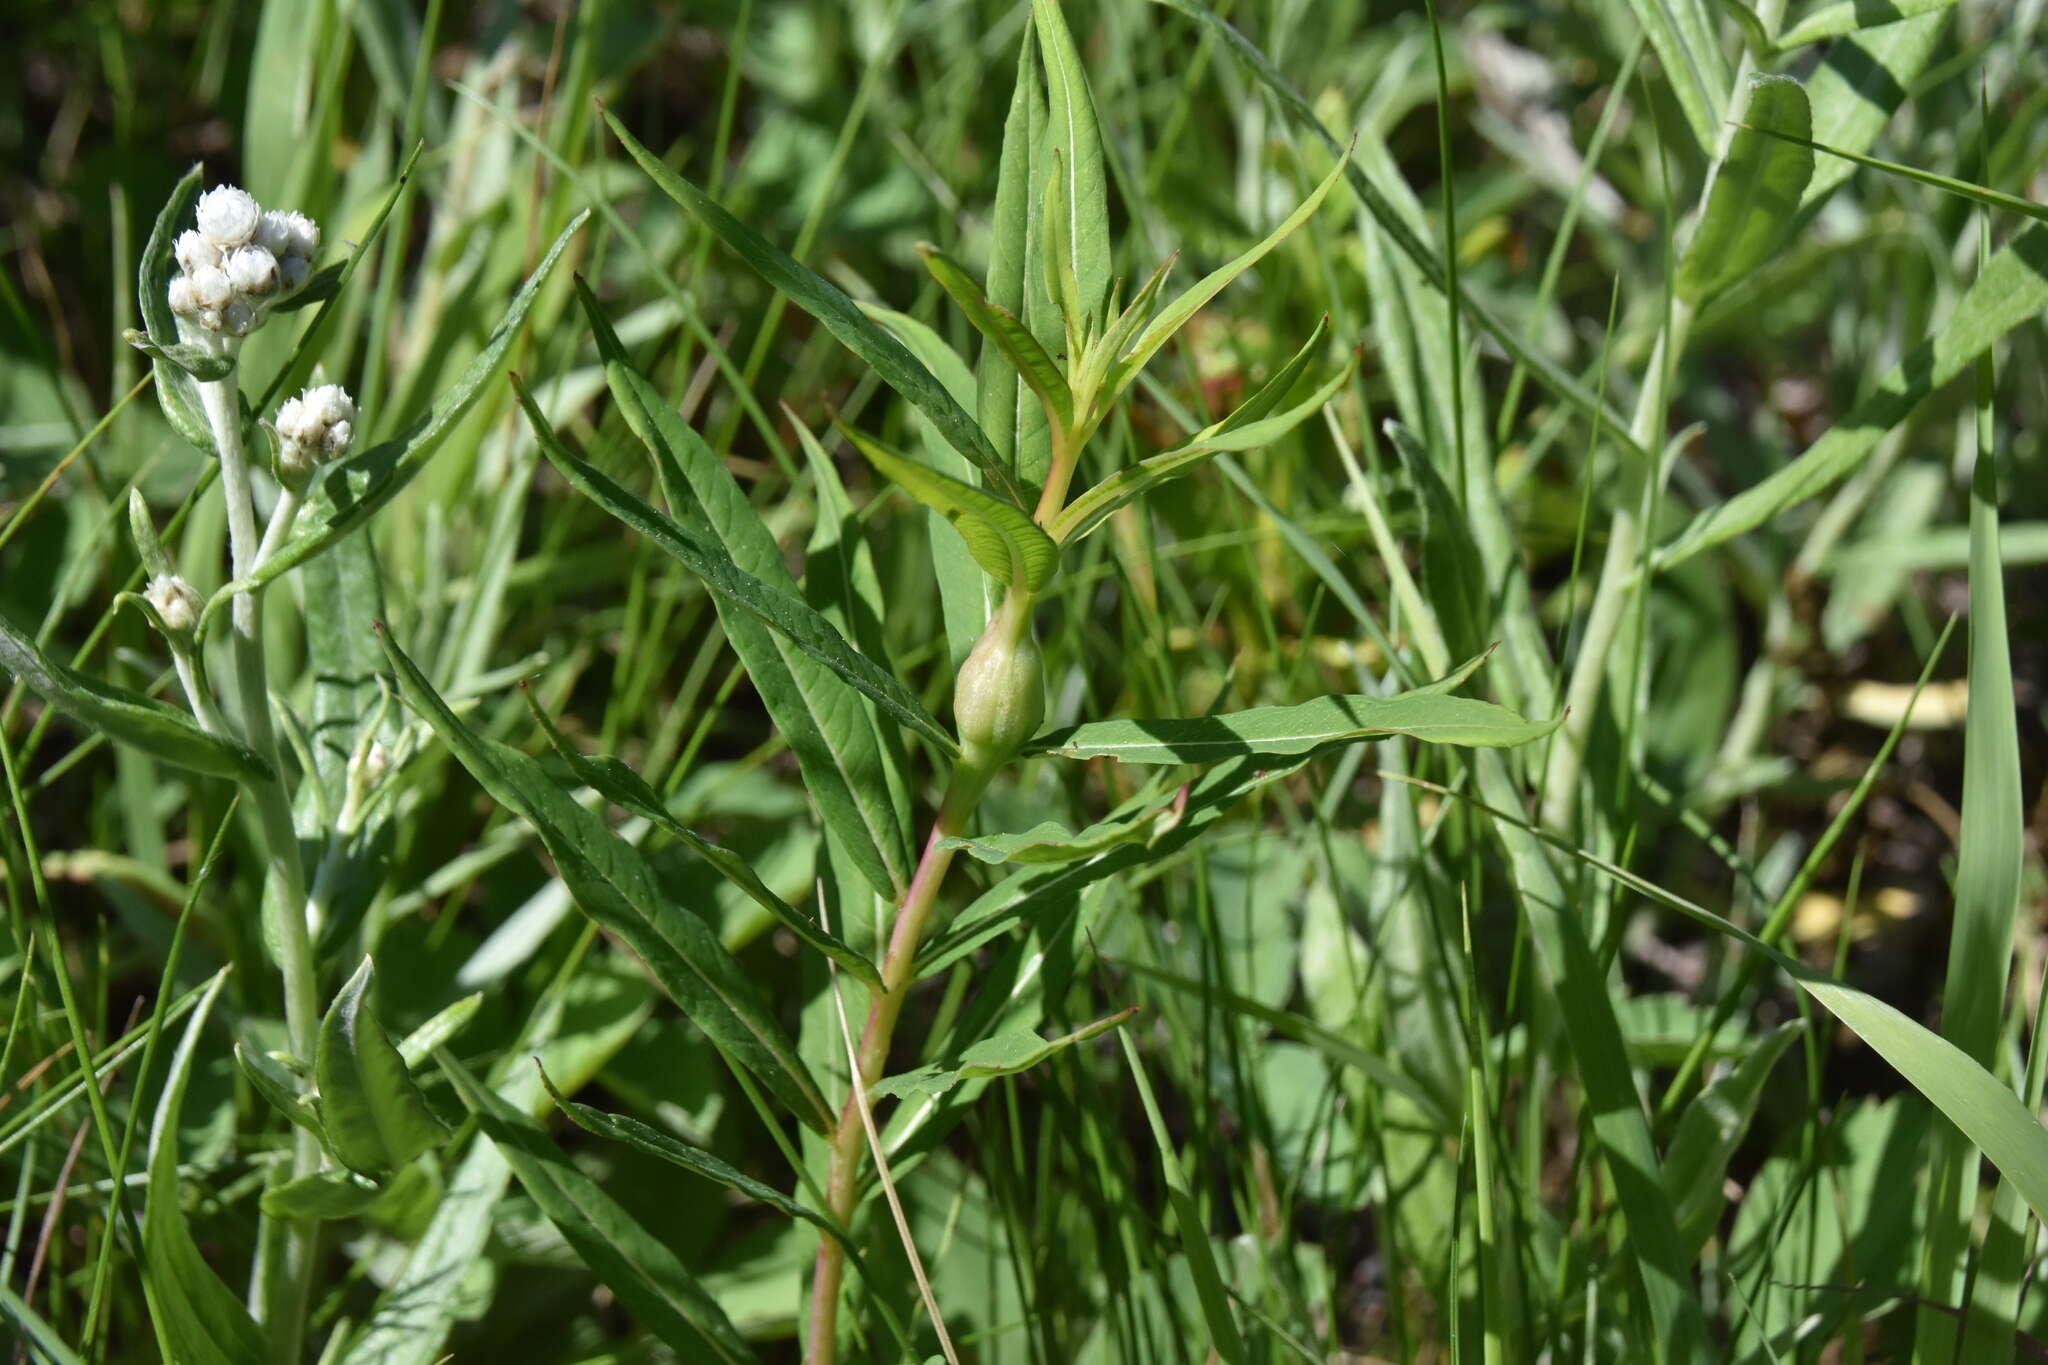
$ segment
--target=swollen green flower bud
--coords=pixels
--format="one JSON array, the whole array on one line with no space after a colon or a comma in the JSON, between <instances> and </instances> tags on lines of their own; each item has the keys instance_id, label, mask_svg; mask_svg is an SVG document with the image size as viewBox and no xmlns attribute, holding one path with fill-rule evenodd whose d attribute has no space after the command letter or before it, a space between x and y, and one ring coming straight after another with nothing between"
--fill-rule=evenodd
<instances>
[{"instance_id":1,"label":"swollen green flower bud","mask_svg":"<svg viewBox=\"0 0 2048 1365\"><path fill-rule=\"evenodd\" d=\"M957 731L968 763L991 766L1008 758L1036 732L1045 715L1043 654L1032 634L1027 614L1016 612L1007 602L963 663L956 678L954 708Z\"/></svg>"}]
</instances>

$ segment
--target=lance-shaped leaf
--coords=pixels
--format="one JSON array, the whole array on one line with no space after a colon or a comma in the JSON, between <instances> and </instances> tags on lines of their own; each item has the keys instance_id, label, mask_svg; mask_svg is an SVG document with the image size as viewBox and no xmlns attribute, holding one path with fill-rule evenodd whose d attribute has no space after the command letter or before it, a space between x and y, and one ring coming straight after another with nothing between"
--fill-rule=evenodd
<instances>
[{"instance_id":1,"label":"lance-shaped leaf","mask_svg":"<svg viewBox=\"0 0 2048 1365\"><path fill-rule=\"evenodd\" d=\"M1805 90L1791 77L1759 75L1752 78L1745 126L1736 128L1708 186L1704 211L1677 270L1676 291L1681 298L1697 302L1750 273L1770 255L1792 221L1813 168L1813 152L1804 143L1811 133L1811 112ZM1791 140L1773 137L1761 129L1787 134Z\"/></svg>"},{"instance_id":2,"label":"lance-shaped leaf","mask_svg":"<svg viewBox=\"0 0 2048 1365\"><path fill-rule=\"evenodd\" d=\"M612 1114L567 1099L542 1069L541 1081L562 1112L586 1132L626 1145L739 1192L792 1217L808 1222L852 1248L852 1239L832 1218L745 1174L709 1152L680 1141L629 1116Z\"/></svg>"},{"instance_id":3,"label":"lance-shaped leaf","mask_svg":"<svg viewBox=\"0 0 2048 1365\"><path fill-rule=\"evenodd\" d=\"M880 1080L868 1089L871 1098L941 1095L963 1081L1018 1074L1033 1067L1059 1051L1098 1036L1126 1022L1139 1011L1135 1005L1049 1042L1030 1029L1019 1029L984 1038L966 1049L954 1064L933 1063Z\"/></svg>"},{"instance_id":4,"label":"lance-shaped leaf","mask_svg":"<svg viewBox=\"0 0 2048 1365\"><path fill-rule=\"evenodd\" d=\"M156 530L146 502L138 488L130 487L128 503L131 537L141 564L146 573L152 576L168 575L173 572L173 564Z\"/></svg>"},{"instance_id":5,"label":"lance-shaped leaf","mask_svg":"<svg viewBox=\"0 0 2048 1365\"><path fill-rule=\"evenodd\" d=\"M426 1103L399 1052L374 1014L374 966L367 955L331 1004L321 1024L315 1070L320 1094L322 1123L332 1151L348 1168L373 1177L385 1175L447 1139L449 1133Z\"/></svg>"},{"instance_id":6,"label":"lance-shaped leaf","mask_svg":"<svg viewBox=\"0 0 2048 1365\"><path fill-rule=\"evenodd\" d=\"M1279 439L1321 409L1349 380L1355 357L1324 382L1304 402L1276 415L1241 422L1242 409L1176 447L1118 471L1074 500L1053 519L1048 530L1054 540L1063 545L1087 535L1116 510L1163 483L1191 472L1218 453L1256 449ZM1290 387L1295 375L1284 372L1245 405L1254 409L1283 382Z\"/></svg>"},{"instance_id":7,"label":"lance-shaped leaf","mask_svg":"<svg viewBox=\"0 0 2048 1365\"><path fill-rule=\"evenodd\" d=\"M567 450L516 375L512 381L545 455L574 487L691 570L718 596L760 620L901 721L951 751L952 740L900 681L858 651L826 620L798 597L770 586L742 570L719 548L672 520Z\"/></svg>"},{"instance_id":8,"label":"lance-shaped leaf","mask_svg":"<svg viewBox=\"0 0 2048 1365\"><path fill-rule=\"evenodd\" d=\"M1953 6L1957 0L1882 0L1881 4L1867 0L1840 0L1813 10L1776 38L1772 45L1775 51L1783 52L1811 43L1938 12Z\"/></svg>"},{"instance_id":9,"label":"lance-shaped leaf","mask_svg":"<svg viewBox=\"0 0 2048 1365\"><path fill-rule=\"evenodd\" d=\"M1110 358L1097 409L1103 411L1171 337L1224 288L1287 239L1314 214L1350 164L1351 147L1347 146L1332 168L1305 200L1264 239L1183 291L1143 328L1127 353Z\"/></svg>"},{"instance_id":10,"label":"lance-shaped leaf","mask_svg":"<svg viewBox=\"0 0 2048 1365\"><path fill-rule=\"evenodd\" d=\"M882 984L874 964L812 919L796 910L765 885L745 858L696 834L672 815L657 792L631 767L613 756L586 756L573 746L522 683L528 705L555 750L577 778L613 804L653 822L706 861L800 939L879 989Z\"/></svg>"},{"instance_id":11,"label":"lance-shaped leaf","mask_svg":"<svg viewBox=\"0 0 2048 1365\"><path fill-rule=\"evenodd\" d=\"M1027 31L1020 42L1017 70L1004 127L991 225L985 297L1023 323L1043 345L1058 345L1058 330L1036 286L1041 273L1034 268L1043 227L1040 194L1043 130L1047 115L1035 33ZM1000 348L991 343L982 348L974 374L974 402L982 427L999 457L1013 468L1027 491L1041 486L1050 462L1050 438L1044 410ZM924 362L945 383L948 375L928 359ZM902 328L891 328L917 350Z\"/></svg>"},{"instance_id":12,"label":"lance-shaped leaf","mask_svg":"<svg viewBox=\"0 0 2048 1365\"><path fill-rule=\"evenodd\" d=\"M209 610L235 593L260 587L319 553L365 523L415 477L470 408L511 347L541 287L590 213L584 209L571 220L513 299L502 319L465 371L431 408L391 439L328 466L314 477L290 536L254 573L223 588L209 604Z\"/></svg>"},{"instance_id":13,"label":"lance-shaped leaf","mask_svg":"<svg viewBox=\"0 0 2048 1365\"><path fill-rule=\"evenodd\" d=\"M0 615L0 670L11 674L53 706L88 729L114 741L133 746L165 762L199 772L251 782L269 781L271 770L257 753L230 739L209 734L181 710L102 681L52 660L40 650L31 636Z\"/></svg>"},{"instance_id":14,"label":"lance-shaped leaf","mask_svg":"<svg viewBox=\"0 0 2048 1365\"><path fill-rule=\"evenodd\" d=\"M1707 9L1707 0L1631 0L1631 6L1661 63L1667 83L1702 150L1711 152L1718 137L1723 101L1731 83L1716 31L1715 15Z\"/></svg>"},{"instance_id":15,"label":"lance-shaped leaf","mask_svg":"<svg viewBox=\"0 0 2048 1365\"><path fill-rule=\"evenodd\" d=\"M524 817L535 829L580 909L638 953L671 998L732 1062L745 1067L805 1123L822 1133L830 1130L833 1116L822 1094L751 981L699 916L665 898L642 855L559 787L537 761L513 749L477 736L454 715L410 658L385 634L379 633L405 698L494 800Z\"/></svg>"},{"instance_id":16,"label":"lance-shaped leaf","mask_svg":"<svg viewBox=\"0 0 2048 1365\"><path fill-rule=\"evenodd\" d=\"M227 975L215 975L194 1010L172 1060L150 1134L148 1165L148 1190L143 1223L143 1263L151 1309L174 1365L267 1365L273 1358L262 1334L237 1295L226 1286L204 1259L185 1221L180 1194L178 1144L179 1117L203 1028Z\"/></svg>"},{"instance_id":17,"label":"lance-shaped leaf","mask_svg":"<svg viewBox=\"0 0 2048 1365\"><path fill-rule=\"evenodd\" d=\"M379 1185L358 1175L340 1171L319 1171L289 1181L265 1191L258 1202L263 1214L286 1219L326 1221L354 1217L375 1202L383 1191Z\"/></svg>"},{"instance_id":18,"label":"lance-shaped leaf","mask_svg":"<svg viewBox=\"0 0 2048 1365\"><path fill-rule=\"evenodd\" d=\"M1176 827L1184 814L1188 792L1183 786L1175 799L1155 804L1148 800L1136 810L1100 821L1076 833L1058 822L1046 821L1021 832L945 838L941 846L962 849L982 862L1047 865L1081 861L1125 844L1149 843Z\"/></svg>"},{"instance_id":19,"label":"lance-shaped leaf","mask_svg":"<svg viewBox=\"0 0 2048 1365\"><path fill-rule=\"evenodd\" d=\"M738 220L691 182L677 174L634 138L608 109L603 116L626 149L661 190L687 210L776 289L815 318L849 350L868 364L883 381L927 416L948 441L1012 500L1023 501L1016 481L973 420L926 369L893 337L869 321L845 294Z\"/></svg>"},{"instance_id":20,"label":"lance-shaped leaf","mask_svg":"<svg viewBox=\"0 0 2048 1365\"><path fill-rule=\"evenodd\" d=\"M1111 270L1106 181L1101 141L1085 71L1057 0L1032 0L1033 19L1045 72L1048 106L1045 134L1052 148L1059 209L1056 222L1048 224L1048 238L1057 233L1058 272L1075 280L1081 312L1070 323L1082 335L1087 335L1092 311L1100 309L1108 292ZM1052 298L1061 298L1059 290L1050 290Z\"/></svg>"},{"instance_id":21,"label":"lance-shaped leaf","mask_svg":"<svg viewBox=\"0 0 2048 1365\"><path fill-rule=\"evenodd\" d=\"M417 1068L438 1048L450 1040L472 1020L483 1002L483 992L476 992L459 999L442 1009L397 1043L399 1053L408 1068Z\"/></svg>"},{"instance_id":22,"label":"lance-shaped leaf","mask_svg":"<svg viewBox=\"0 0 2048 1365\"><path fill-rule=\"evenodd\" d=\"M1859 466L1923 398L1955 377L1998 338L2048 309L2048 224L2029 227L1995 255L1964 294L1941 329L1906 355L1871 393L1800 456L1765 479L1700 514L1656 558L1662 571L1762 524L1779 513L1815 495Z\"/></svg>"},{"instance_id":23,"label":"lance-shaped leaf","mask_svg":"<svg viewBox=\"0 0 2048 1365\"><path fill-rule=\"evenodd\" d=\"M1706 1241L1725 1203L1725 1168L1751 1125L1765 1082L1786 1049L1805 1025L1795 1020L1784 1023L1750 1048L1730 1073L1707 1087L1686 1107L1665 1157L1663 1176L1687 1251L1695 1255Z\"/></svg>"},{"instance_id":24,"label":"lance-shaped leaf","mask_svg":"<svg viewBox=\"0 0 2048 1365\"><path fill-rule=\"evenodd\" d=\"M240 1041L233 1049L238 1065L257 1093L289 1121L315 1135L331 1151L321 1119L317 1097L300 1093L282 1065L272 1057L255 1051Z\"/></svg>"},{"instance_id":25,"label":"lance-shaped leaf","mask_svg":"<svg viewBox=\"0 0 2048 1365\"><path fill-rule=\"evenodd\" d=\"M537 1123L480 1083L445 1051L436 1057L457 1093L533 1201L591 1269L653 1333L686 1360L754 1361L756 1357L717 1303L672 1251L571 1161Z\"/></svg>"},{"instance_id":26,"label":"lance-shaped leaf","mask_svg":"<svg viewBox=\"0 0 2048 1365\"><path fill-rule=\"evenodd\" d=\"M1407 693L1385 698L1366 695L1335 695L1292 706L1266 707L1207 717L1114 720L1081 724L1043 737L1032 744L1032 750L1073 758L1108 757L1135 763L1206 763L1239 756L1280 757L1313 753L1328 746L1391 735L1405 735L1424 742L1488 748L1512 747L1544 737L1556 729L1557 721L1532 722L1494 703L1447 695Z\"/></svg>"},{"instance_id":27,"label":"lance-shaped leaf","mask_svg":"<svg viewBox=\"0 0 2048 1365\"><path fill-rule=\"evenodd\" d=\"M1072 394L1058 365L1018 317L989 301L964 268L934 245L920 244L917 248L930 273L964 313L972 325L994 344L1062 426L1071 426L1073 421Z\"/></svg>"},{"instance_id":28,"label":"lance-shaped leaf","mask_svg":"<svg viewBox=\"0 0 2048 1365\"><path fill-rule=\"evenodd\" d=\"M908 787L895 735L873 706L846 695L851 679L745 609L720 597L717 605L727 636L775 725L788 742L823 821L874 891L892 901L908 884L911 867ZM616 403L654 465L672 520L751 576L808 610L775 539L721 459L632 364L596 300L578 281L578 290ZM928 737L936 726L906 692L896 702L931 726L917 725ZM875 668L867 680L887 691L895 683L887 669ZM856 648L852 669L867 660ZM952 740L934 741L950 754Z\"/></svg>"},{"instance_id":29,"label":"lance-shaped leaf","mask_svg":"<svg viewBox=\"0 0 2048 1365\"><path fill-rule=\"evenodd\" d=\"M208 382L224 379L234 371L235 366L233 358L206 346L187 342L161 341L145 332L134 329L123 331L122 339L157 362L173 366L199 381Z\"/></svg>"},{"instance_id":30,"label":"lance-shaped leaf","mask_svg":"<svg viewBox=\"0 0 2048 1365\"><path fill-rule=\"evenodd\" d=\"M852 429L844 429L847 437L879 471L921 503L942 515L961 534L978 565L998 582L1036 592L1048 583L1058 568L1059 548L1026 514L1014 506L897 453Z\"/></svg>"},{"instance_id":31,"label":"lance-shaped leaf","mask_svg":"<svg viewBox=\"0 0 2048 1365\"><path fill-rule=\"evenodd\" d=\"M200 192L204 168L196 163L179 181L157 217L138 264L139 309L148 336L173 339L179 335L176 318L169 305L168 286L177 269L174 259L175 241ZM166 417L173 429L208 457L218 457L211 430L201 403L196 380L186 368L163 357L152 355L155 389Z\"/></svg>"}]
</instances>

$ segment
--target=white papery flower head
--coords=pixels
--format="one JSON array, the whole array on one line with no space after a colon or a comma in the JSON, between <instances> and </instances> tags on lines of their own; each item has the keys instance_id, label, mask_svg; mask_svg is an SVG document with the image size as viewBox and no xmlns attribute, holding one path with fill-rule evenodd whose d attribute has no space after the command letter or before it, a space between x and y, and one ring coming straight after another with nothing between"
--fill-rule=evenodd
<instances>
[{"instance_id":1,"label":"white papery flower head","mask_svg":"<svg viewBox=\"0 0 2048 1365\"><path fill-rule=\"evenodd\" d=\"M252 196L235 186L218 186L200 196L197 207L198 228L181 233L173 247L181 274L168 283L168 295L173 313L195 322L201 330L227 338L244 337L261 325L274 306L303 287L312 274L310 262L319 245L320 227L298 211L263 211Z\"/></svg>"},{"instance_id":2,"label":"white papery flower head","mask_svg":"<svg viewBox=\"0 0 2048 1365\"><path fill-rule=\"evenodd\" d=\"M301 479L317 465L341 457L353 440L353 422L357 414L352 398L338 384L312 387L281 405L274 427L280 442L278 461L280 474L291 480Z\"/></svg>"},{"instance_id":3,"label":"white papery flower head","mask_svg":"<svg viewBox=\"0 0 2048 1365\"><path fill-rule=\"evenodd\" d=\"M196 206L199 232L218 247L224 249L248 243L254 235L261 215L257 202L248 192L233 186L219 186L202 194Z\"/></svg>"},{"instance_id":4,"label":"white papery flower head","mask_svg":"<svg viewBox=\"0 0 2048 1365\"><path fill-rule=\"evenodd\" d=\"M180 634L190 632L196 625L204 603L197 592L182 576L171 574L152 577L144 594L167 629Z\"/></svg>"}]
</instances>

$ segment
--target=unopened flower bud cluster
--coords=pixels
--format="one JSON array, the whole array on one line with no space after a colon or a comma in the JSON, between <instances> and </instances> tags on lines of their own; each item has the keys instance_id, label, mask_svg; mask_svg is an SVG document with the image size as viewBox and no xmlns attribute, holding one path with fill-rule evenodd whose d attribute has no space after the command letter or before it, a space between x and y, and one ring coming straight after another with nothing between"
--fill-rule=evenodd
<instances>
[{"instance_id":1,"label":"unopened flower bud cluster","mask_svg":"<svg viewBox=\"0 0 2048 1365\"><path fill-rule=\"evenodd\" d=\"M197 206L197 228L180 234L173 249L181 273L171 280L168 293L172 311L210 333L231 338L244 337L261 323L270 308L302 288L311 274L311 260L319 247L320 227L301 213L262 210L253 196L235 186L220 186L201 194Z\"/></svg>"},{"instance_id":2,"label":"unopened flower bud cluster","mask_svg":"<svg viewBox=\"0 0 2048 1365\"><path fill-rule=\"evenodd\" d=\"M279 441L278 470L280 477L295 486L317 465L340 457L352 442L356 408L349 394L338 385L322 385L305 390L299 397L286 400L279 409L274 428Z\"/></svg>"}]
</instances>

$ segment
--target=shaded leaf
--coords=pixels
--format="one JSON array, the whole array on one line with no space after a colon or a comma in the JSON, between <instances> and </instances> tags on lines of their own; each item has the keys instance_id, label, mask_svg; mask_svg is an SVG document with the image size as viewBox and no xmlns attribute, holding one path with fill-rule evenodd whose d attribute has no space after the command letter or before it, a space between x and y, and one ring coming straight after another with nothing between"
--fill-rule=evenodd
<instances>
[{"instance_id":1,"label":"shaded leaf","mask_svg":"<svg viewBox=\"0 0 2048 1365\"><path fill-rule=\"evenodd\" d=\"M537 1123L476 1081L462 1065L443 1052L437 1058L458 1094L539 1208L588 1265L657 1337L692 1360L703 1360L706 1346L720 1361L745 1362L756 1358L721 1309L674 1253L583 1172L551 1141Z\"/></svg>"},{"instance_id":2,"label":"shaded leaf","mask_svg":"<svg viewBox=\"0 0 2048 1365\"><path fill-rule=\"evenodd\" d=\"M1706 1241L1726 1203L1725 1176L1727 1165L1749 1128L1768 1077L1787 1048L1805 1025L1795 1020L1780 1025L1760 1041L1746 1046L1741 1060L1730 1073L1706 1087L1685 1109L1664 1159L1663 1174L1685 1247L1695 1256Z\"/></svg>"},{"instance_id":3,"label":"shaded leaf","mask_svg":"<svg viewBox=\"0 0 2048 1365\"><path fill-rule=\"evenodd\" d=\"M155 221L138 264L139 307L146 334L156 337L178 337L176 316L169 307L168 286L177 269L174 258L175 241L196 202L203 179L203 167L195 163L178 182ZM172 428L208 457L218 458L213 436L200 399L197 382L185 368L167 359L153 356L154 384L163 411Z\"/></svg>"},{"instance_id":4,"label":"shaded leaf","mask_svg":"<svg viewBox=\"0 0 2048 1365\"><path fill-rule=\"evenodd\" d=\"M364 1211L380 1197L381 1189L376 1183L347 1172L321 1171L294 1179L266 1190L259 1201L262 1212L270 1216L288 1219L332 1220L352 1217Z\"/></svg>"},{"instance_id":5,"label":"shaded leaf","mask_svg":"<svg viewBox=\"0 0 2048 1365\"><path fill-rule=\"evenodd\" d=\"M186 342L162 342L142 331L128 329L121 334L124 341L161 363L174 366L202 383L224 379L235 371L234 359L207 346Z\"/></svg>"},{"instance_id":6,"label":"shaded leaf","mask_svg":"<svg viewBox=\"0 0 2048 1365\"><path fill-rule=\"evenodd\" d=\"M927 243L917 247L926 267L979 332L999 349L1012 367L1063 426L1072 427L1074 417L1072 395L1058 365L1019 318L988 300L965 269L939 249Z\"/></svg>"},{"instance_id":7,"label":"shaded leaf","mask_svg":"<svg viewBox=\"0 0 2048 1365\"><path fill-rule=\"evenodd\" d=\"M52 705L90 731L137 748L165 762L188 769L247 782L269 781L272 770L254 751L233 740L208 734L183 711L102 681L52 660L39 649L31 636L0 615L0 670L10 673Z\"/></svg>"}]
</instances>

